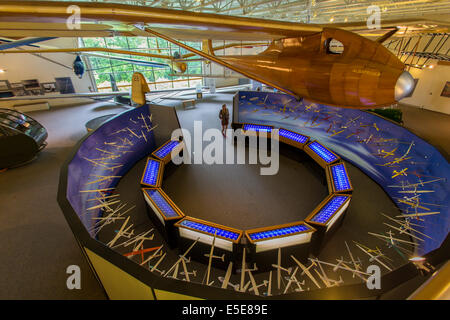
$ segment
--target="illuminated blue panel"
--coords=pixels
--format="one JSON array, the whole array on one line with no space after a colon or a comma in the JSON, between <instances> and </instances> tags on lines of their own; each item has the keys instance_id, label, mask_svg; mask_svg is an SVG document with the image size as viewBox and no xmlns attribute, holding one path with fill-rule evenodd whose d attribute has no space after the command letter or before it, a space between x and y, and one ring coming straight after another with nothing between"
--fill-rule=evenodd
<instances>
[{"instance_id":1,"label":"illuminated blue panel","mask_svg":"<svg viewBox=\"0 0 450 320\"><path fill-rule=\"evenodd\" d=\"M351 188L347 172L343 163L331 166L331 170L333 181L334 186L336 191L341 191L351 189Z\"/></svg>"},{"instance_id":2,"label":"illuminated blue panel","mask_svg":"<svg viewBox=\"0 0 450 320\"><path fill-rule=\"evenodd\" d=\"M168 154L172 152L172 150L181 142L177 141L170 141L167 143L158 150L153 153L155 156L161 159L164 159Z\"/></svg>"},{"instance_id":3,"label":"illuminated blue panel","mask_svg":"<svg viewBox=\"0 0 450 320\"><path fill-rule=\"evenodd\" d=\"M156 160L153 159L149 159L145 168L144 175L142 181L143 185L144 184L150 185L155 187L158 179L158 175L160 167L160 162Z\"/></svg>"},{"instance_id":4,"label":"illuminated blue panel","mask_svg":"<svg viewBox=\"0 0 450 320\"><path fill-rule=\"evenodd\" d=\"M271 126L260 125L250 124L244 124L243 129L245 131L252 130L250 131L255 131L259 132L260 131L267 132L271 132L272 128Z\"/></svg>"},{"instance_id":5,"label":"illuminated blue panel","mask_svg":"<svg viewBox=\"0 0 450 320\"><path fill-rule=\"evenodd\" d=\"M159 191L159 190L154 189L150 190L145 190L145 191L148 196L161 211L166 218L171 218L180 216L173 208L169 202L163 197Z\"/></svg>"},{"instance_id":6,"label":"illuminated blue panel","mask_svg":"<svg viewBox=\"0 0 450 320\"><path fill-rule=\"evenodd\" d=\"M325 162L330 163L338 159L336 155L335 155L330 151L326 148L316 141L315 141L308 145L310 149L316 153L319 157L325 161Z\"/></svg>"},{"instance_id":7,"label":"illuminated blue panel","mask_svg":"<svg viewBox=\"0 0 450 320\"><path fill-rule=\"evenodd\" d=\"M298 133L293 132L288 130L283 129L279 129L279 136L281 136L290 140L300 143L305 143L308 139L310 137L302 135Z\"/></svg>"},{"instance_id":8,"label":"illuminated blue panel","mask_svg":"<svg viewBox=\"0 0 450 320\"><path fill-rule=\"evenodd\" d=\"M249 234L250 239L256 241L254 240L259 240L273 238L285 235L290 235L298 233L309 230L311 229L308 226L301 224L300 225L296 225L277 229L262 231Z\"/></svg>"},{"instance_id":9,"label":"illuminated blue panel","mask_svg":"<svg viewBox=\"0 0 450 320\"><path fill-rule=\"evenodd\" d=\"M211 226L201 223L188 220L184 220L179 224L182 226L208 233L209 234L213 236L217 230L217 236L235 241L239 238L240 234L238 233L219 228Z\"/></svg>"},{"instance_id":10,"label":"illuminated blue panel","mask_svg":"<svg viewBox=\"0 0 450 320\"><path fill-rule=\"evenodd\" d=\"M335 196L323 206L309 221L325 224L338 210L341 206L349 197L347 196Z\"/></svg>"}]
</instances>

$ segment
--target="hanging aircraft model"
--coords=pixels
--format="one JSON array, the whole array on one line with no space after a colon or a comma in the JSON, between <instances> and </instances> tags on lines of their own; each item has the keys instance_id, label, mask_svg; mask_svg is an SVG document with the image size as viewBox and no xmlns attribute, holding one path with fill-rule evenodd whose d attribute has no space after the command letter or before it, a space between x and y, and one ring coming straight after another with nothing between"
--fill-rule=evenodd
<instances>
[{"instance_id":1,"label":"hanging aircraft model","mask_svg":"<svg viewBox=\"0 0 450 320\"><path fill-rule=\"evenodd\" d=\"M4 37L0 37L0 53L26 53L33 54L38 57L43 58L36 54L48 53L66 53L76 55L72 68L75 74L81 79L86 70L81 56L89 56L111 60L116 60L136 65L148 67L161 68L166 68L170 67L177 72L184 72L187 68L184 62L173 61L176 57L180 58L179 52L175 52L173 57L162 55L147 53L140 54L139 52L105 48L58 48L41 44L35 44L45 41L55 39L55 37L38 37L24 38L19 40L9 39ZM149 58L157 58L169 60L172 63L163 63L151 61L99 54L98 52L118 53L128 55L134 55L143 56ZM31 50L24 47L34 47L38 49ZM16 51L4 51L8 49L19 49Z\"/></svg>"},{"instance_id":2,"label":"hanging aircraft model","mask_svg":"<svg viewBox=\"0 0 450 320\"><path fill-rule=\"evenodd\" d=\"M81 79L85 71L85 67L83 61L82 61L80 56L78 55L77 55L75 60L73 64L73 70L75 74L76 75Z\"/></svg>"},{"instance_id":3,"label":"hanging aircraft model","mask_svg":"<svg viewBox=\"0 0 450 320\"><path fill-rule=\"evenodd\" d=\"M7 31L1 26L4 22L27 25L19 31L15 30L15 36L84 36L156 36L171 42L193 53L237 72L245 76L289 94L299 99L304 98L310 101L348 108L370 108L391 105L408 95L414 89L414 79L405 69L405 65L381 43L387 39L385 35L374 41L352 32L326 25L307 24L238 17L110 3L60 2L53 1L49 2L23 1L19 5L15 2L5 1L0 4L0 36L4 36ZM212 47L212 40L271 40L270 46L264 51L256 55L216 56ZM80 10L80 31L68 29L65 25L68 18L67 8L69 4L78 6ZM180 42L184 40L195 41L201 40L210 45L198 50Z\"/></svg>"}]
</instances>

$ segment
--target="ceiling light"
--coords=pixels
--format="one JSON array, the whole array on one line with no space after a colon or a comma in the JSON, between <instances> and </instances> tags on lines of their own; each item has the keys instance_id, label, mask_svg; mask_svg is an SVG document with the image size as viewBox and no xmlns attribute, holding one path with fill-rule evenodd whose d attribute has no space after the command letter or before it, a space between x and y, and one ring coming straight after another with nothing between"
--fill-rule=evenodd
<instances>
[{"instance_id":1,"label":"ceiling light","mask_svg":"<svg viewBox=\"0 0 450 320\"><path fill-rule=\"evenodd\" d=\"M332 22L334 21L334 17L331 17L329 21Z\"/></svg>"}]
</instances>

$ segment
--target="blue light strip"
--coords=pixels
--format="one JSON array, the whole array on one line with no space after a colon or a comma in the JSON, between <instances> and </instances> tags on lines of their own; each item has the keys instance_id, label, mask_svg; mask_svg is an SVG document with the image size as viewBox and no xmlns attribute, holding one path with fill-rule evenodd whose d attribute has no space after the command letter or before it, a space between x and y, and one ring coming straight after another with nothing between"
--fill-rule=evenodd
<instances>
[{"instance_id":1,"label":"blue light strip","mask_svg":"<svg viewBox=\"0 0 450 320\"><path fill-rule=\"evenodd\" d=\"M144 184L150 185L155 187L158 180L158 175L160 167L160 162L156 160L152 159L149 159L145 168L144 175L142 181L143 185Z\"/></svg>"},{"instance_id":2,"label":"blue light strip","mask_svg":"<svg viewBox=\"0 0 450 320\"><path fill-rule=\"evenodd\" d=\"M288 130L283 129L279 129L279 136L281 136L287 139L300 143L305 143L308 139L310 137L302 135L298 133L293 132Z\"/></svg>"},{"instance_id":3,"label":"blue light strip","mask_svg":"<svg viewBox=\"0 0 450 320\"><path fill-rule=\"evenodd\" d=\"M325 161L325 162L330 163L338 159L333 153L316 141L313 142L308 145L308 146L312 151L316 153L319 157Z\"/></svg>"},{"instance_id":4,"label":"blue light strip","mask_svg":"<svg viewBox=\"0 0 450 320\"><path fill-rule=\"evenodd\" d=\"M250 239L254 241L259 240L274 238L285 235L291 235L303 232L304 231L310 230L310 228L303 224L299 224L301 225L297 225L276 229L263 231L259 232L251 233L249 235Z\"/></svg>"},{"instance_id":5,"label":"blue light strip","mask_svg":"<svg viewBox=\"0 0 450 320\"><path fill-rule=\"evenodd\" d=\"M184 219L186 220L181 221L180 225L186 227L204 232L205 232L213 236L217 230L217 236L231 240L235 241L239 238L240 234L238 233L219 228L211 226L201 223L193 221L188 220Z\"/></svg>"},{"instance_id":6,"label":"blue light strip","mask_svg":"<svg viewBox=\"0 0 450 320\"><path fill-rule=\"evenodd\" d=\"M144 190L148 196L160 210L166 218L180 217L181 216L177 212L172 206L163 196L157 189L147 189L145 190Z\"/></svg>"},{"instance_id":7,"label":"blue light strip","mask_svg":"<svg viewBox=\"0 0 450 320\"><path fill-rule=\"evenodd\" d=\"M181 142L177 141L169 141L159 149L153 153L154 155L155 156L161 159L163 159Z\"/></svg>"},{"instance_id":8,"label":"blue light strip","mask_svg":"<svg viewBox=\"0 0 450 320\"><path fill-rule=\"evenodd\" d=\"M323 206L309 221L325 224L338 210L341 206L349 197L350 196L335 196Z\"/></svg>"},{"instance_id":9,"label":"blue light strip","mask_svg":"<svg viewBox=\"0 0 450 320\"><path fill-rule=\"evenodd\" d=\"M345 166L341 163L336 165L331 166L331 170L333 182L336 191L341 191L351 189L351 188L347 172Z\"/></svg>"},{"instance_id":10,"label":"blue light strip","mask_svg":"<svg viewBox=\"0 0 450 320\"><path fill-rule=\"evenodd\" d=\"M244 124L243 129L245 131L252 130L250 131L255 131L259 132L260 131L267 132L271 132L272 128L273 127L261 125L249 124Z\"/></svg>"}]
</instances>

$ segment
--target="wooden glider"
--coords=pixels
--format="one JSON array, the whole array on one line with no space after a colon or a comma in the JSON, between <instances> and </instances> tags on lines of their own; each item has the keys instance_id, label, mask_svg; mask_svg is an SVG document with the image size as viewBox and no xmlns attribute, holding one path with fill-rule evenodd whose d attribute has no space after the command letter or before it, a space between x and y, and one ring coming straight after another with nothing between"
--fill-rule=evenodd
<instances>
[{"instance_id":1,"label":"wooden glider","mask_svg":"<svg viewBox=\"0 0 450 320\"><path fill-rule=\"evenodd\" d=\"M384 267L389 271L392 271L392 269L385 264L379 259L378 260L378 256L375 256L370 253L370 252L359 245L355 243L356 246L362 251L366 254L373 260L377 262Z\"/></svg>"},{"instance_id":2,"label":"wooden glider","mask_svg":"<svg viewBox=\"0 0 450 320\"><path fill-rule=\"evenodd\" d=\"M147 263L153 259L153 258L157 257L160 251L162 250L163 246L162 244L151 256L146 259L147 260L142 261L140 265L143 265Z\"/></svg>"},{"instance_id":3,"label":"wooden glider","mask_svg":"<svg viewBox=\"0 0 450 320\"><path fill-rule=\"evenodd\" d=\"M212 259L215 257L214 254L215 240L216 242L217 229L214 234L214 235L210 250L209 255L207 255L208 259L208 264L206 276L206 285L211 285L210 281L209 281L212 264Z\"/></svg>"},{"instance_id":4,"label":"wooden glider","mask_svg":"<svg viewBox=\"0 0 450 320\"><path fill-rule=\"evenodd\" d=\"M292 255L291 256L291 257L302 270L303 271L302 274L306 274L316 286L320 289L322 288L314 277L309 270L312 266L317 266L314 261L310 261L313 263L308 267L305 266Z\"/></svg>"},{"instance_id":5,"label":"wooden glider","mask_svg":"<svg viewBox=\"0 0 450 320\"><path fill-rule=\"evenodd\" d=\"M171 271L173 271L177 265L183 261L185 262L186 256L199 240L201 238L197 238L191 245L177 261L172 266L164 275L164 277L167 277Z\"/></svg>"},{"instance_id":6,"label":"wooden glider","mask_svg":"<svg viewBox=\"0 0 450 320\"><path fill-rule=\"evenodd\" d=\"M292 268L291 267L287 268L282 267L281 264L281 248L278 248L277 260L277 264L272 264L272 268L273 266L277 271L277 287L279 291L281 287L281 282L282 278L281 275L281 271L285 271L289 276L292 270Z\"/></svg>"},{"instance_id":7,"label":"wooden glider","mask_svg":"<svg viewBox=\"0 0 450 320\"><path fill-rule=\"evenodd\" d=\"M244 246L243 250L242 259L241 276L240 286L239 288L241 292L245 292L244 287L245 278L246 268L246 250Z\"/></svg>"},{"instance_id":8,"label":"wooden glider","mask_svg":"<svg viewBox=\"0 0 450 320\"><path fill-rule=\"evenodd\" d=\"M245 76L289 94L298 99L303 98L316 102L348 108L369 108L390 105L411 93L414 87L414 78L405 70L405 65L381 43L388 38L383 37L374 42L355 33L326 25L308 24L181 11L142 6L135 6L110 3L70 2L80 8L80 31L67 30L66 24L72 13L67 13L68 2L12 1L3 1L0 5L0 36L8 30L8 36L95 36L111 36L115 35L134 36L156 36L171 42L197 55L235 71ZM256 55L219 56L190 47L179 40L198 41L205 40L270 40L271 44L266 50ZM339 50L335 51L336 43Z\"/></svg>"},{"instance_id":9,"label":"wooden glider","mask_svg":"<svg viewBox=\"0 0 450 320\"><path fill-rule=\"evenodd\" d=\"M229 281L231 277L233 262L230 262L228 267L224 278L223 279L221 288L226 289L228 287L229 283ZM219 281L221 280L219 276Z\"/></svg>"}]
</instances>

